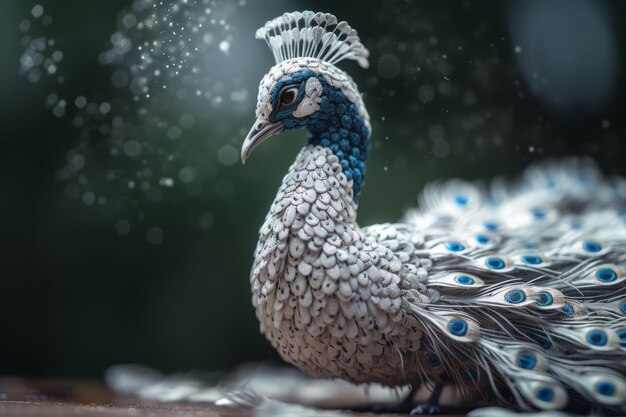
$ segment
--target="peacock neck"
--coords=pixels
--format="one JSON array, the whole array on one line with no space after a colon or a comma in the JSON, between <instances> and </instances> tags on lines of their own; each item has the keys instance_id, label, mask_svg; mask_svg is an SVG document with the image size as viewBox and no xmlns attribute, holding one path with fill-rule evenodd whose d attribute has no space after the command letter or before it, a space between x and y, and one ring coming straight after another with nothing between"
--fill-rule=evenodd
<instances>
[{"instance_id":1,"label":"peacock neck","mask_svg":"<svg viewBox=\"0 0 626 417\"><path fill-rule=\"evenodd\" d=\"M358 204L358 197L365 182L366 162L370 146L370 132L364 116L357 105L348 99L341 89L336 89L324 81L324 94L321 101L319 113L315 115L317 122L308 126L309 133L308 144L314 146L320 146L330 149L338 159L343 173L349 181L353 181L353 201Z\"/></svg>"},{"instance_id":2,"label":"peacock neck","mask_svg":"<svg viewBox=\"0 0 626 417\"><path fill-rule=\"evenodd\" d=\"M337 156L330 148L318 145L308 144L299 153L284 180L283 186L288 185L284 190L281 186L281 191L289 191L285 193L280 192L275 203L279 203L279 199L287 197L291 200L294 196L297 203L300 199L297 195L301 196L304 203L309 204L319 217L328 217L336 225L356 225L357 204L353 196L354 189L353 180L348 179L341 164L341 160ZM318 210L325 213L321 215ZM300 209L298 213L303 214Z\"/></svg>"}]
</instances>

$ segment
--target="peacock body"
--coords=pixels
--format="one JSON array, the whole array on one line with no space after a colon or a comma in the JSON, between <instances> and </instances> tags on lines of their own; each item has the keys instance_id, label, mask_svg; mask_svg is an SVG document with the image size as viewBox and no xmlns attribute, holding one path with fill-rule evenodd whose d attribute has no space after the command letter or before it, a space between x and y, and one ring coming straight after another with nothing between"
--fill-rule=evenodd
<instances>
[{"instance_id":1,"label":"peacock body","mask_svg":"<svg viewBox=\"0 0 626 417\"><path fill-rule=\"evenodd\" d=\"M378 382L389 386L426 384L434 390L444 384L454 385L466 395L488 395L496 402L513 402L520 407L550 410L585 404L626 413L626 285L626 227L618 209L626 198L626 180L606 181L590 161L570 160L529 168L518 184L495 181L490 188L457 180L432 184L424 191L419 207L409 212L404 222L361 227L356 222L358 199L364 180L371 128L364 103L354 81L334 64L343 59L354 59L366 68L368 53L354 30L331 14L295 12L273 19L257 32L257 37L266 40L277 61L260 83L256 121L243 146L241 159L245 162L253 148L268 137L285 130L308 129L308 140L287 173L261 229L251 276L253 300L261 330L286 361L315 376L342 379L358 383Z\"/></svg>"}]
</instances>

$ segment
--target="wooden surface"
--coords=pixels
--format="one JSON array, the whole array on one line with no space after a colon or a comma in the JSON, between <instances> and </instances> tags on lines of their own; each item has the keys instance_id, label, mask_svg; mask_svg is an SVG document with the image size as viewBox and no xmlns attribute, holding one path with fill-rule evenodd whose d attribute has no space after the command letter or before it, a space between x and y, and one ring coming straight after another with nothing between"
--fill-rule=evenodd
<instances>
[{"instance_id":1,"label":"wooden surface","mask_svg":"<svg viewBox=\"0 0 626 417\"><path fill-rule=\"evenodd\" d=\"M342 411L315 409L275 402L266 402L259 405L218 406L208 402L163 402L142 400L132 396L120 396L112 392L101 383L93 381L73 381L31 380L4 377L0 379L0 416L46 416L52 417L69 416L100 417L123 417L200 416L204 417L225 416L257 416L261 417L314 416L330 417L335 416L392 416L389 414L357 413Z\"/></svg>"}]
</instances>

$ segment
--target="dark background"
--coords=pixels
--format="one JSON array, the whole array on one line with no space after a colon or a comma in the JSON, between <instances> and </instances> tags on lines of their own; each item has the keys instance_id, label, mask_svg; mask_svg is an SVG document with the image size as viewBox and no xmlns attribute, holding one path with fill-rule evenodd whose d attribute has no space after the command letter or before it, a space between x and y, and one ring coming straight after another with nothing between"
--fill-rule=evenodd
<instances>
[{"instance_id":1,"label":"dark background","mask_svg":"<svg viewBox=\"0 0 626 417\"><path fill-rule=\"evenodd\" d=\"M101 52L111 48L111 37L132 0L47 0L38 2L52 21L39 26L31 11L37 1L7 0L0 5L0 113L3 117L0 154L0 374L78 376L100 376L108 365L130 362L147 364L168 372L191 369L226 370L243 362L278 358L261 334L250 301L248 277L257 232L281 179L303 141L302 132L280 135L258 149L245 167L232 159L254 117L257 83L273 62L264 43L254 39L254 31L264 22L286 11L309 9L332 12L355 27L371 52L370 68L364 71L351 62L341 64L358 82L373 120L373 143L366 186L360 200L359 221L362 225L399 219L428 180L458 177L470 179L513 176L532 162L571 155L591 155L607 175L625 175L626 98L624 94L625 2L588 0L478 1L315 1L213 2L214 11L228 10L230 47L228 55L213 47L205 52L201 73L211 75L212 98L189 99L156 95L136 102L127 88L114 86L110 78L115 69L127 69L133 59L104 65L98 61ZM27 44L24 35L51 37L62 51L63 82L52 76L31 83L19 60ZM113 138L108 119L94 115L91 132L74 125L75 98L82 95L98 103L106 101L134 127ZM196 122L168 141L169 130L184 113L193 115ZM48 102L52 93L67 98L67 112L59 116ZM115 155L131 139L143 145L141 155ZM179 90L195 80L171 78L166 84ZM191 182L180 172L187 166L197 173ZM24 18L33 24L26 34L19 26ZM230 95L233 88L247 92L243 98ZM78 154L84 162L66 169ZM172 187L158 181L165 177L175 179ZM148 185L129 189L129 181Z\"/></svg>"}]
</instances>

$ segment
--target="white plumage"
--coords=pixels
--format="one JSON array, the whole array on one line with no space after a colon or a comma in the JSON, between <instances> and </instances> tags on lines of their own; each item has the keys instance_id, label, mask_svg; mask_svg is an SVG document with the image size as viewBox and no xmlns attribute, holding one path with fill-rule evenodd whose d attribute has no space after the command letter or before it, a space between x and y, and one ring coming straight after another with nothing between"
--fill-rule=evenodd
<instances>
[{"instance_id":1,"label":"white plumage","mask_svg":"<svg viewBox=\"0 0 626 417\"><path fill-rule=\"evenodd\" d=\"M590 161L573 159L529 168L519 183L495 181L488 187L456 180L431 184L423 193L419 207L409 212L402 223L361 227L356 223L357 197L363 183L370 134L369 117L354 81L332 64L345 58L357 60L364 66L368 54L354 30L330 14L288 13L266 24L256 35L267 40L278 62L261 81L256 122L241 150L243 161L260 142L283 130L306 128L310 138L285 177L261 229L251 277L254 303L262 331L285 360L315 376L340 378L357 383L379 382L390 386L427 384L436 391L444 384L456 385L466 396L486 396L499 403L514 402L518 407L551 410L583 404L626 412L626 317L626 229L621 211L626 195L626 180L606 181Z\"/></svg>"}]
</instances>

